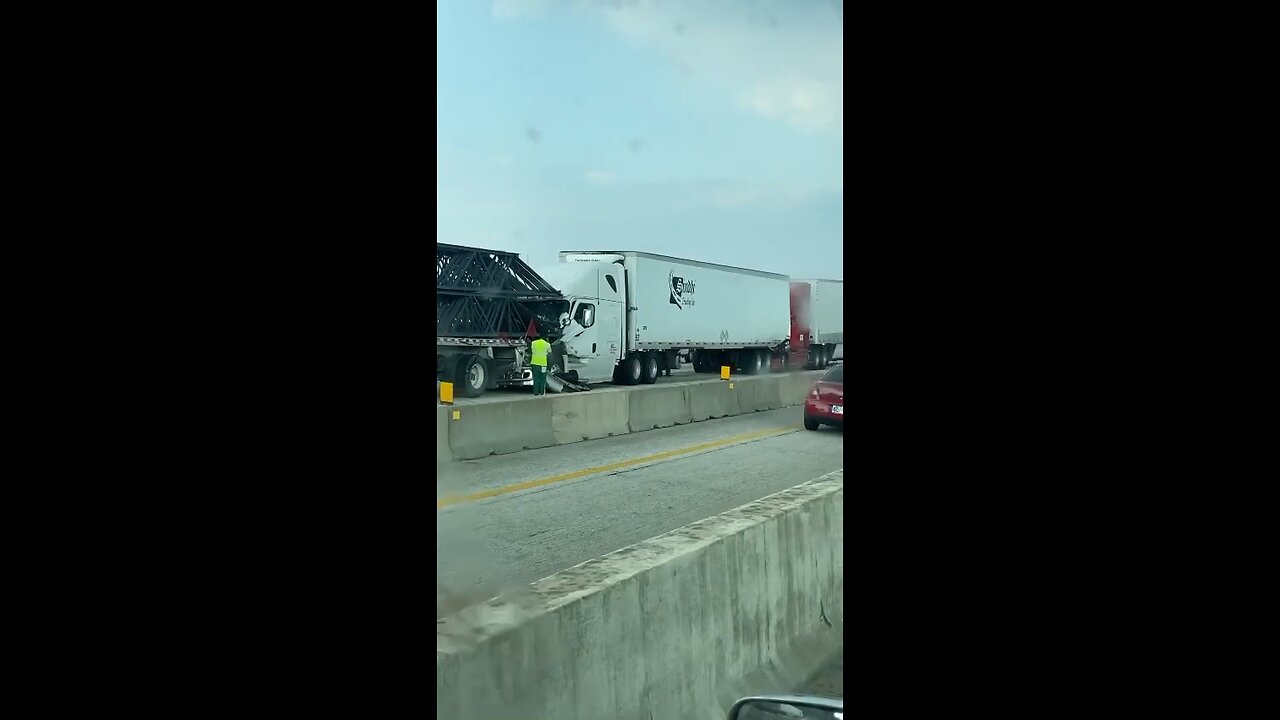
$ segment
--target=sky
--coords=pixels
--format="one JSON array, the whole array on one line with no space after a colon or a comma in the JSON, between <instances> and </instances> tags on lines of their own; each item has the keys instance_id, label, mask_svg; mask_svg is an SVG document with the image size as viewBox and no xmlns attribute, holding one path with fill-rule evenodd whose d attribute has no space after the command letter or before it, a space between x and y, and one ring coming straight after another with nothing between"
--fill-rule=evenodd
<instances>
[{"instance_id":1,"label":"sky","mask_svg":"<svg viewBox=\"0 0 1280 720\"><path fill-rule=\"evenodd\" d=\"M437 11L437 241L518 252L534 268L556 263L559 250L638 250L781 273L795 277L843 279L843 0L438 0Z\"/></svg>"}]
</instances>

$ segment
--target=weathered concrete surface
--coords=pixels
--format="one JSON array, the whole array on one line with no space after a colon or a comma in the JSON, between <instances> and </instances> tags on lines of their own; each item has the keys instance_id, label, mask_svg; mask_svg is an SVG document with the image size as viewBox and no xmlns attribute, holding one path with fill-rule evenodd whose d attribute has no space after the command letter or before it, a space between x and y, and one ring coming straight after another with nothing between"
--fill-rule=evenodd
<instances>
[{"instance_id":1,"label":"weathered concrete surface","mask_svg":"<svg viewBox=\"0 0 1280 720\"><path fill-rule=\"evenodd\" d=\"M550 396L552 430L557 443L563 445L590 439L596 439L629 433L629 394L625 393L587 393Z\"/></svg>"},{"instance_id":2,"label":"weathered concrete surface","mask_svg":"<svg viewBox=\"0 0 1280 720\"><path fill-rule=\"evenodd\" d=\"M815 480L587 562L533 584L527 594L475 605L437 621L437 715L460 718L520 717L533 720L682 718L720 720L732 700L751 693L789 690L805 680L843 645L843 470Z\"/></svg>"},{"instance_id":3,"label":"weathered concrete surface","mask_svg":"<svg viewBox=\"0 0 1280 720\"><path fill-rule=\"evenodd\" d=\"M471 459L593 439L802 404L809 388L822 372L778 374L713 382L702 381L630 388L625 391L573 393L539 398L517 397L507 401L452 406L462 414L457 422L437 411L437 462ZM450 452L441 453L443 432Z\"/></svg>"},{"instance_id":4,"label":"weathered concrete surface","mask_svg":"<svg viewBox=\"0 0 1280 720\"><path fill-rule=\"evenodd\" d=\"M458 420L450 420L448 438L453 459L464 460L558 445L552 425L551 400L545 397L518 402L470 406L465 408L453 408L461 412Z\"/></svg>"},{"instance_id":5,"label":"weathered concrete surface","mask_svg":"<svg viewBox=\"0 0 1280 720\"><path fill-rule=\"evenodd\" d=\"M821 373L807 373L805 374L795 374L784 376L780 389L780 399L783 405L787 406L803 404L814 383L821 377Z\"/></svg>"},{"instance_id":6,"label":"weathered concrete surface","mask_svg":"<svg viewBox=\"0 0 1280 720\"><path fill-rule=\"evenodd\" d=\"M775 409L782 407L781 392L781 386L791 376L785 375L774 375L772 376L744 379L735 383L735 389L738 394L738 402L741 412L763 411Z\"/></svg>"},{"instance_id":7,"label":"weathered concrete surface","mask_svg":"<svg viewBox=\"0 0 1280 720\"><path fill-rule=\"evenodd\" d=\"M735 391L729 388L729 382L721 382L688 386L691 419L695 422L700 422L704 420L734 416L739 414L738 397Z\"/></svg>"},{"instance_id":8,"label":"weathered concrete surface","mask_svg":"<svg viewBox=\"0 0 1280 720\"><path fill-rule=\"evenodd\" d=\"M447 462L453 459L448 439L449 437L449 430L448 425L450 408L446 406L437 406L435 421L436 421L436 449L437 463Z\"/></svg>"},{"instance_id":9,"label":"weathered concrete surface","mask_svg":"<svg viewBox=\"0 0 1280 720\"><path fill-rule=\"evenodd\" d=\"M629 424L632 432L637 432L692 422L689 405L688 391L689 385L672 385L671 386L653 387L643 392L630 393L629 406Z\"/></svg>"}]
</instances>

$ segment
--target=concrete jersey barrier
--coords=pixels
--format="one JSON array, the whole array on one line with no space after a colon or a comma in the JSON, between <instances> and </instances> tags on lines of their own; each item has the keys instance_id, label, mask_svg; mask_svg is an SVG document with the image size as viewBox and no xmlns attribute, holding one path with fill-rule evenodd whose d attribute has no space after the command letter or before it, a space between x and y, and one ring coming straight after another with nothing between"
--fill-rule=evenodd
<instances>
[{"instance_id":1,"label":"concrete jersey barrier","mask_svg":"<svg viewBox=\"0 0 1280 720\"><path fill-rule=\"evenodd\" d=\"M622 392L606 393L589 393L558 395L550 398L552 431L559 445L629 433L629 393Z\"/></svg>"},{"instance_id":2,"label":"concrete jersey barrier","mask_svg":"<svg viewBox=\"0 0 1280 720\"><path fill-rule=\"evenodd\" d=\"M632 432L637 432L693 422L690 411L688 389L695 386L675 385L653 386L642 392L627 393L631 396L629 403L629 425Z\"/></svg>"},{"instance_id":3,"label":"concrete jersey barrier","mask_svg":"<svg viewBox=\"0 0 1280 720\"><path fill-rule=\"evenodd\" d=\"M555 395L538 399L521 397L505 402L437 407L437 462L474 459L491 455L568 444L581 441L802 404L813 382L821 376L822 371L737 378L731 381L677 383L634 388L627 391ZM459 411L459 420L453 420L449 411Z\"/></svg>"},{"instance_id":4,"label":"concrete jersey barrier","mask_svg":"<svg viewBox=\"0 0 1280 720\"><path fill-rule=\"evenodd\" d=\"M582 718L722 720L730 703L739 696L789 690L812 674L840 647L843 627L843 474L842 470L587 562L530 585L526 594L475 605L437 621L437 716L460 718L516 717L537 720Z\"/></svg>"},{"instance_id":5,"label":"concrete jersey barrier","mask_svg":"<svg viewBox=\"0 0 1280 720\"><path fill-rule=\"evenodd\" d=\"M451 450L449 446L449 429L448 425L450 408L446 406L437 406L436 417L436 445L437 463L447 462L453 459Z\"/></svg>"},{"instance_id":6,"label":"concrete jersey barrier","mask_svg":"<svg viewBox=\"0 0 1280 720\"><path fill-rule=\"evenodd\" d=\"M691 421L700 422L705 420L740 415L737 388L731 390L727 382L688 385Z\"/></svg>"},{"instance_id":7,"label":"concrete jersey barrier","mask_svg":"<svg viewBox=\"0 0 1280 720\"><path fill-rule=\"evenodd\" d=\"M452 456L456 460L466 460L530 449L554 446L558 444L552 425L552 403L545 399L531 399L507 403L481 404L452 409L459 411L459 420L449 419L448 438Z\"/></svg>"}]
</instances>

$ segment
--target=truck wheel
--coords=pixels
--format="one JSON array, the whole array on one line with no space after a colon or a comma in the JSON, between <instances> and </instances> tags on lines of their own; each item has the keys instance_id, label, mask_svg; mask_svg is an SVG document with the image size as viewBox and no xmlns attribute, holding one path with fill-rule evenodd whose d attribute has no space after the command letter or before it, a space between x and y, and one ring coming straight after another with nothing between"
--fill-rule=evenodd
<instances>
[{"instance_id":1,"label":"truck wheel","mask_svg":"<svg viewBox=\"0 0 1280 720\"><path fill-rule=\"evenodd\" d=\"M754 350L744 350L742 363L744 374L749 375L755 375L760 373L761 367L762 354L758 351Z\"/></svg>"},{"instance_id":2,"label":"truck wheel","mask_svg":"<svg viewBox=\"0 0 1280 720\"><path fill-rule=\"evenodd\" d=\"M646 353L642 361L642 374L639 382L646 384L655 384L658 377L659 369L658 356L654 353Z\"/></svg>"},{"instance_id":3,"label":"truck wheel","mask_svg":"<svg viewBox=\"0 0 1280 720\"><path fill-rule=\"evenodd\" d=\"M620 370L621 380L623 385L636 385L640 383L642 370L640 359L637 355L632 355L621 363Z\"/></svg>"},{"instance_id":4,"label":"truck wheel","mask_svg":"<svg viewBox=\"0 0 1280 720\"><path fill-rule=\"evenodd\" d=\"M487 378L487 368L483 360L475 355L469 355L464 357L458 366L458 373L457 384L461 387L462 393L465 397L474 398L481 396L485 389Z\"/></svg>"}]
</instances>

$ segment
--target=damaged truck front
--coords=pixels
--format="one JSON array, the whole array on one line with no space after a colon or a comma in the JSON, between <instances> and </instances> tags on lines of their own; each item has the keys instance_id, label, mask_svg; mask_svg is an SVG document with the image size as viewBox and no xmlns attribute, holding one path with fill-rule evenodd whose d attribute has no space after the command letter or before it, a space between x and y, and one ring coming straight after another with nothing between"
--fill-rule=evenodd
<instances>
[{"instance_id":1,"label":"damaged truck front","mask_svg":"<svg viewBox=\"0 0 1280 720\"><path fill-rule=\"evenodd\" d=\"M544 338L555 344L568 320L569 302L514 253L437 243L437 380L453 382L462 396L474 398L498 386L532 384L528 367L529 337L534 332L541 332Z\"/></svg>"}]
</instances>

